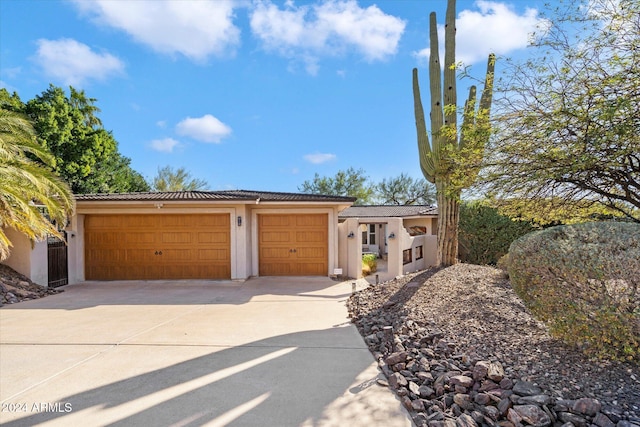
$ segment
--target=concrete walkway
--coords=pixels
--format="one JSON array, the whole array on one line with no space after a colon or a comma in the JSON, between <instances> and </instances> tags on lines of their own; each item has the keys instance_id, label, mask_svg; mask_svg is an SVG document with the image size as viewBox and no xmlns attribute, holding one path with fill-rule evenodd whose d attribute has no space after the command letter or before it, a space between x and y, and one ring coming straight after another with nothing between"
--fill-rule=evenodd
<instances>
[{"instance_id":1,"label":"concrete walkway","mask_svg":"<svg viewBox=\"0 0 640 427\"><path fill-rule=\"evenodd\" d=\"M8 427L37 425L90 426L412 426L409 417L391 391L376 384L378 370L360 335L348 319L345 302L351 291L351 282L336 283L327 278L256 278L243 283L194 281L152 282L90 282L66 287L64 293L0 308L0 424Z\"/></svg>"}]
</instances>

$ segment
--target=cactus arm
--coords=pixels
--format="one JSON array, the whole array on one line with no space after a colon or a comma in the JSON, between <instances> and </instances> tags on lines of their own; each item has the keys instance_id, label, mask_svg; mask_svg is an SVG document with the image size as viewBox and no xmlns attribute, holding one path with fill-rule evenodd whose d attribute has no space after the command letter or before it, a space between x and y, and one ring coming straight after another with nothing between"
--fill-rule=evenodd
<instances>
[{"instance_id":1,"label":"cactus arm","mask_svg":"<svg viewBox=\"0 0 640 427\"><path fill-rule=\"evenodd\" d=\"M455 47L455 36L456 30L455 26L456 4L456 0L449 0L447 5L445 21L445 38L444 89L443 96L444 100L445 116L445 125L451 128L450 133L448 130L448 140L450 143L457 142L456 132L457 126L457 113L456 109L457 103L456 78Z\"/></svg>"},{"instance_id":2,"label":"cactus arm","mask_svg":"<svg viewBox=\"0 0 640 427\"><path fill-rule=\"evenodd\" d=\"M436 15L434 11L430 15L430 49L429 74L431 101L431 107L430 114L433 145L433 151L432 155L434 164L440 164L440 152L443 142L443 137L439 134L444 122L442 102L441 75L441 66L440 62Z\"/></svg>"},{"instance_id":3,"label":"cactus arm","mask_svg":"<svg viewBox=\"0 0 640 427\"><path fill-rule=\"evenodd\" d=\"M489 55L486 72L483 92L481 96L479 107L481 112L486 115L487 121L490 114L490 110L492 102L492 98L495 66L496 58L494 53Z\"/></svg>"},{"instance_id":4,"label":"cactus arm","mask_svg":"<svg viewBox=\"0 0 640 427\"><path fill-rule=\"evenodd\" d=\"M471 86L469 91L469 95L465 103L462 126L460 134L459 147L461 149L465 147L468 143L469 133L473 128L476 122L475 117L476 91L476 86Z\"/></svg>"},{"instance_id":5,"label":"cactus arm","mask_svg":"<svg viewBox=\"0 0 640 427\"><path fill-rule=\"evenodd\" d=\"M413 84L414 106L419 153L420 164L422 172L426 179L433 183L435 179L435 166L432 154L429 138L426 127L423 105L422 104L418 78L418 72L417 68L413 68Z\"/></svg>"}]
</instances>

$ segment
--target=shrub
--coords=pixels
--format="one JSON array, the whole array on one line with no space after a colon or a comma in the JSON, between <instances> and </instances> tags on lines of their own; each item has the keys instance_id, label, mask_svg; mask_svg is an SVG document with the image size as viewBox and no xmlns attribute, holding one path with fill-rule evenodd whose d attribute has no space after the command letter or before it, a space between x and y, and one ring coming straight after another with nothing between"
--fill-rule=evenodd
<instances>
[{"instance_id":1,"label":"shrub","mask_svg":"<svg viewBox=\"0 0 640 427\"><path fill-rule=\"evenodd\" d=\"M527 235L513 242L509 250L508 270L512 286L533 314L548 325L552 334L571 344L581 346L588 354L615 359L640 362L640 225L631 223L598 222L553 227Z\"/></svg>"},{"instance_id":2,"label":"shrub","mask_svg":"<svg viewBox=\"0 0 640 427\"><path fill-rule=\"evenodd\" d=\"M529 222L521 221L515 221L506 216L500 215L496 209L479 202L466 202L461 205L459 227L459 257L462 262L483 265L488 264L495 265L501 257L508 252L510 244L518 238L534 230L533 226Z\"/></svg>"},{"instance_id":3,"label":"shrub","mask_svg":"<svg viewBox=\"0 0 640 427\"><path fill-rule=\"evenodd\" d=\"M375 254L364 254L362 258L362 275L366 276L373 273L377 271L377 258Z\"/></svg>"}]
</instances>

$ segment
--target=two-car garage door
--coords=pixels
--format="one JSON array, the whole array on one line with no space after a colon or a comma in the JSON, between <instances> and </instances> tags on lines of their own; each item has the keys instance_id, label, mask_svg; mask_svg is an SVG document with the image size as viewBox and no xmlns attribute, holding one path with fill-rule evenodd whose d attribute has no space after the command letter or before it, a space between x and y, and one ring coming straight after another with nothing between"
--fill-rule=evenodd
<instances>
[{"instance_id":1,"label":"two-car garage door","mask_svg":"<svg viewBox=\"0 0 640 427\"><path fill-rule=\"evenodd\" d=\"M115 215L86 215L84 224L85 234L85 276L88 280L230 279L231 275L231 227L229 214L143 214ZM328 271L328 214L258 214L258 247L259 275L265 276L306 275L326 275Z\"/></svg>"},{"instance_id":2,"label":"two-car garage door","mask_svg":"<svg viewBox=\"0 0 640 427\"><path fill-rule=\"evenodd\" d=\"M229 279L231 275L230 242L230 214L190 215L156 215L87 215L85 219L85 275L87 280L147 280L170 279Z\"/></svg>"}]
</instances>

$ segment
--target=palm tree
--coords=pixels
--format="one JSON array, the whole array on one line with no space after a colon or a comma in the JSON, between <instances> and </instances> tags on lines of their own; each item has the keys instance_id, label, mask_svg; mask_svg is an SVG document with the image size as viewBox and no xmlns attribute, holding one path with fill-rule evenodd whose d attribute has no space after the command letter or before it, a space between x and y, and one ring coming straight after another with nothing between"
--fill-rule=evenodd
<instances>
[{"instance_id":1,"label":"palm tree","mask_svg":"<svg viewBox=\"0 0 640 427\"><path fill-rule=\"evenodd\" d=\"M4 232L4 228L13 228L34 241L41 240L50 235L62 237L55 224L66 224L67 219L74 209L74 200L70 187L47 167L53 162L53 158L47 150L37 143L33 127L26 117L18 113L0 108L0 261L8 258L12 244Z\"/></svg>"}]
</instances>

